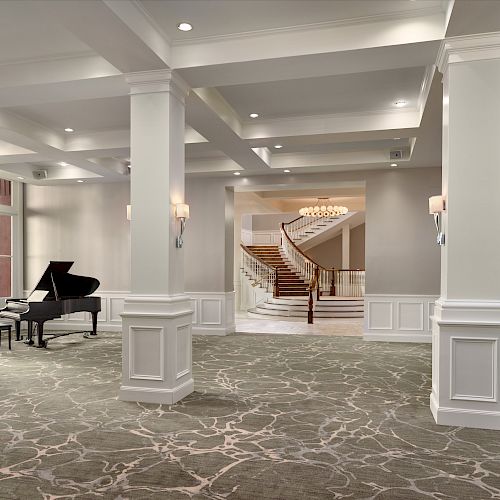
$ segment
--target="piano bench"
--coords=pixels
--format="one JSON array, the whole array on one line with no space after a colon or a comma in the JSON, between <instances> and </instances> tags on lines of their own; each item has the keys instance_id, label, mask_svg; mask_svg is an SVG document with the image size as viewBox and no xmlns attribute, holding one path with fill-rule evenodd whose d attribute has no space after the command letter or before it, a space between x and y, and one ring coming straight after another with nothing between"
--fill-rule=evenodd
<instances>
[{"instance_id":1,"label":"piano bench","mask_svg":"<svg viewBox=\"0 0 500 500\"><path fill-rule=\"evenodd\" d=\"M11 334L12 324L8 323L0 323L0 346L1 344L1 339L2 331L6 331L8 332L8 336L9 350L11 350Z\"/></svg>"}]
</instances>

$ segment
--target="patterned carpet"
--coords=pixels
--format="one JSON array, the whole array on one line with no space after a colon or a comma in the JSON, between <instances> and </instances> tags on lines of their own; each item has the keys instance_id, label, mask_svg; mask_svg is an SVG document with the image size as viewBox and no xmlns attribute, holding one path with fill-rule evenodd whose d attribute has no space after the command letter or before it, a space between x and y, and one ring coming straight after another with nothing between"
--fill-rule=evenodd
<instances>
[{"instance_id":1,"label":"patterned carpet","mask_svg":"<svg viewBox=\"0 0 500 500\"><path fill-rule=\"evenodd\" d=\"M430 345L367 343L353 337L234 335L223 338L206 337L194 339L195 393L173 407L119 402L116 398L120 377L121 336L111 333L87 341L75 336L52 341L46 351L15 344L13 351L0 350L0 499L232 499L312 500L317 499L473 499L500 498L500 436L499 432L435 426L427 406L430 389Z\"/></svg>"}]
</instances>

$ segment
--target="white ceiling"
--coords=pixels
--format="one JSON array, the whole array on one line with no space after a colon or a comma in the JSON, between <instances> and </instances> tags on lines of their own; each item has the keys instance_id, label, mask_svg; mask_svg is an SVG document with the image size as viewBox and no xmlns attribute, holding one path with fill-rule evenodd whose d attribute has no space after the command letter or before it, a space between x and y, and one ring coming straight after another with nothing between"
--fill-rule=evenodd
<instances>
[{"instance_id":1,"label":"white ceiling","mask_svg":"<svg viewBox=\"0 0 500 500\"><path fill-rule=\"evenodd\" d=\"M128 96L120 96L107 98L50 103L46 103L27 106L20 106L6 109L16 114L59 131L63 131L67 126L81 133L83 132L122 129L128 129L130 125L130 100Z\"/></svg>"},{"instance_id":2,"label":"white ceiling","mask_svg":"<svg viewBox=\"0 0 500 500\"><path fill-rule=\"evenodd\" d=\"M411 67L394 70L331 76L239 85L217 88L222 96L236 111L243 120L249 120L249 114L254 112L259 113L261 119L282 118L292 116L368 112L379 110L395 109L394 102L401 98L408 102L407 107L416 107L425 70L421 67Z\"/></svg>"},{"instance_id":3,"label":"white ceiling","mask_svg":"<svg viewBox=\"0 0 500 500\"><path fill-rule=\"evenodd\" d=\"M57 20L45 15L41 20L38 2L33 0L1 0L0 5L0 64L22 60L31 60L77 53L89 52L89 47L57 22Z\"/></svg>"},{"instance_id":4,"label":"white ceiling","mask_svg":"<svg viewBox=\"0 0 500 500\"><path fill-rule=\"evenodd\" d=\"M128 181L126 161L130 156L130 106L125 73L169 68L178 72L193 88L186 101L186 172L190 175L227 176L238 169L243 176L264 175L291 169L293 175L315 173L390 168L390 149L403 149L406 155L397 168L440 166L441 157L441 76L433 69L437 52L448 27L451 33L477 32L497 26L498 2L476 1L477 11L467 2L457 0L447 27L448 0L91 0L0 0L0 175L8 178L27 177L26 182L58 184L85 178L90 182ZM47 181L33 181L29 173L43 165L51 171ZM183 20L194 24L192 32L182 33L175 26ZM396 110L394 102L402 98L408 104ZM261 114L255 121L247 117L252 111ZM74 134L63 133L66 126L76 129ZM71 168L56 167L62 161L71 164Z\"/></svg>"},{"instance_id":5,"label":"white ceiling","mask_svg":"<svg viewBox=\"0 0 500 500\"><path fill-rule=\"evenodd\" d=\"M318 23L331 22L401 12L409 12L424 8L440 8L442 4L441 0L308 0L301 1L292 0L142 0L142 4L171 40L178 42L204 37L209 37L291 27ZM190 22L194 29L189 32L179 32L176 25L181 22Z\"/></svg>"}]
</instances>

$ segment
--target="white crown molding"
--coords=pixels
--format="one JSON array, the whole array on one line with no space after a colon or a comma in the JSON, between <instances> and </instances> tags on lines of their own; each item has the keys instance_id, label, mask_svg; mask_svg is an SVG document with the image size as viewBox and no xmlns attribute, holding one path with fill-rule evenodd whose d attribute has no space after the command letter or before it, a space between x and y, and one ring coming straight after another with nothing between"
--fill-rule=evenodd
<instances>
[{"instance_id":1,"label":"white crown molding","mask_svg":"<svg viewBox=\"0 0 500 500\"><path fill-rule=\"evenodd\" d=\"M444 13L442 7L434 7L430 8L426 8L380 14L369 16L359 17L340 20L315 23L267 29L220 35L213 35L201 37L191 38L187 40L173 40L171 46L186 46L201 43L205 43L246 39L262 36L290 33L303 33L312 30L317 30L339 28L356 25L360 25L372 23L420 17Z\"/></svg>"},{"instance_id":2,"label":"white crown molding","mask_svg":"<svg viewBox=\"0 0 500 500\"><path fill-rule=\"evenodd\" d=\"M169 69L163 69L161 70L145 71L125 74L125 78L131 89L130 95L149 93L170 92L183 102L185 98L189 93L191 87L175 72Z\"/></svg>"},{"instance_id":3,"label":"white crown molding","mask_svg":"<svg viewBox=\"0 0 500 500\"><path fill-rule=\"evenodd\" d=\"M421 118L422 117L426 104L427 100L431 87L436 68L436 65L430 65L426 67L426 68L420 89L420 92L417 103Z\"/></svg>"},{"instance_id":4,"label":"white crown molding","mask_svg":"<svg viewBox=\"0 0 500 500\"><path fill-rule=\"evenodd\" d=\"M441 73L445 73L450 64L474 61L500 58L500 32L489 33L459 36L446 39L442 41L438 54L436 64Z\"/></svg>"},{"instance_id":5,"label":"white crown molding","mask_svg":"<svg viewBox=\"0 0 500 500\"><path fill-rule=\"evenodd\" d=\"M131 0L131 4L133 4L137 11L141 13L147 21L160 35L169 46L173 43L170 38L160 25L147 9L144 6L139 0Z\"/></svg>"},{"instance_id":6,"label":"white crown molding","mask_svg":"<svg viewBox=\"0 0 500 500\"><path fill-rule=\"evenodd\" d=\"M439 298L436 302L436 306L433 317L436 322L441 325L472 325L485 326L500 325L500 301L480 301L449 299Z\"/></svg>"}]
</instances>

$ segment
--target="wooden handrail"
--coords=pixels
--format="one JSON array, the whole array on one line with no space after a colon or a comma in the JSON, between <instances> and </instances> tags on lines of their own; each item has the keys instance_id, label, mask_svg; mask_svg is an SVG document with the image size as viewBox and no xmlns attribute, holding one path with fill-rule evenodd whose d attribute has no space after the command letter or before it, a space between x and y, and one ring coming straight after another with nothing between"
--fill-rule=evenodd
<instances>
[{"instance_id":1,"label":"wooden handrail","mask_svg":"<svg viewBox=\"0 0 500 500\"><path fill-rule=\"evenodd\" d=\"M294 248L296 250L306 259L312 263L320 269L326 271L334 271L334 268L326 268L322 266L313 259L305 254L293 241L288 234L285 228L285 223L282 223L281 227L285 236L289 242Z\"/></svg>"},{"instance_id":2,"label":"wooden handrail","mask_svg":"<svg viewBox=\"0 0 500 500\"><path fill-rule=\"evenodd\" d=\"M277 267L271 265L267 263L261 258L253 252L246 246L240 242L240 246L244 251L267 267L273 270L273 271L277 271Z\"/></svg>"},{"instance_id":3,"label":"wooden handrail","mask_svg":"<svg viewBox=\"0 0 500 500\"><path fill-rule=\"evenodd\" d=\"M262 264L266 267L271 270L269 274L274 273L274 285L273 296L278 297L280 296L278 267L270 265L257 255L253 252L246 246L240 242L240 246L243 250L245 252L253 258ZM263 278L262 278L255 283L263 282Z\"/></svg>"}]
</instances>

